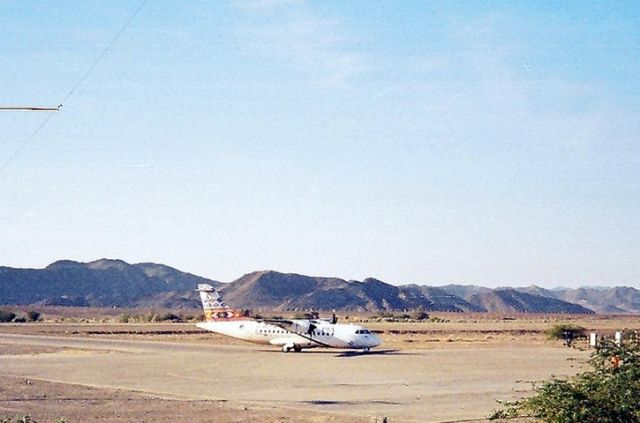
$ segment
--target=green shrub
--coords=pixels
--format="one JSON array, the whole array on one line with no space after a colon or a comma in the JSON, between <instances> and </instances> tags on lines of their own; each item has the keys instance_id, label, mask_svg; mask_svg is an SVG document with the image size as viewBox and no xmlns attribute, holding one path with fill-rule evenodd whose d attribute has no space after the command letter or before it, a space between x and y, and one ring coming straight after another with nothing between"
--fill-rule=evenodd
<instances>
[{"instance_id":1,"label":"green shrub","mask_svg":"<svg viewBox=\"0 0 640 423\"><path fill-rule=\"evenodd\" d=\"M429 315L424 309L420 308L413 311L411 317L414 320L420 321L429 319Z\"/></svg>"},{"instance_id":2,"label":"green shrub","mask_svg":"<svg viewBox=\"0 0 640 423\"><path fill-rule=\"evenodd\" d=\"M29 416L31 415L26 415L24 416L16 417L15 423L38 423ZM7 418L2 418L0 419L0 423L14 423L14 420L10 417L5 417Z\"/></svg>"},{"instance_id":3,"label":"green shrub","mask_svg":"<svg viewBox=\"0 0 640 423\"><path fill-rule=\"evenodd\" d=\"M4 310L0 310L0 323L7 323L13 321L13 320L16 316L16 314L12 312Z\"/></svg>"},{"instance_id":4,"label":"green shrub","mask_svg":"<svg viewBox=\"0 0 640 423\"><path fill-rule=\"evenodd\" d=\"M133 321L133 317L128 313L124 313L119 316L119 322L122 323L128 323Z\"/></svg>"},{"instance_id":5,"label":"green shrub","mask_svg":"<svg viewBox=\"0 0 640 423\"><path fill-rule=\"evenodd\" d=\"M545 330L546 337L550 340L566 339L567 337L571 337L571 339L578 338L582 338L586 337L586 329L583 327L570 324L559 324Z\"/></svg>"},{"instance_id":6,"label":"green shrub","mask_svg":"<svg viewBox=\"0 0 640 423\"><path fill-rule=\"evenodd\" d=\"M205 316L204 313L197 313L199 314L191 315L190 315L187 317L189 322L201 322L205 320Z\"/></svg>"},{"instance_id":7,"label":"green shrub","mask_svg":"<svg viewBox=\"0 0 640 423\"><path fill-rule=\"evenodd\" d=\"M602 341L589 360L592 370L581 373L569 379L552 378L534 386L534 396L506 404L504 408L495 412L489 419L531 416L547 423L640 423L640 344L631 341L620 347L609 341ZM613 365L614 359L620 362L619 366Z\"/></svg>"},{"instance_id":8,"label":"green shrub","mask_svg":"<svg viewBox=\"0 0 640 423\"><path fill-rule=\"evenodd\" d=\"M36 322L40 320L41 315L42 314L34 310L31 310L27 312L27 316L29 320L29 321Z\"/></svg>"},{"instance_id":9,"label":"green shrub","mask_svg":"<svg viewBox=\"0 0 640 423\"><path fill-rule=\"evenodd\" d=\"M157 321L163 321L180 322L182 321L181 317L173 313L169 312L165 313L157 316Z\"/></svg>"}]
</instances>

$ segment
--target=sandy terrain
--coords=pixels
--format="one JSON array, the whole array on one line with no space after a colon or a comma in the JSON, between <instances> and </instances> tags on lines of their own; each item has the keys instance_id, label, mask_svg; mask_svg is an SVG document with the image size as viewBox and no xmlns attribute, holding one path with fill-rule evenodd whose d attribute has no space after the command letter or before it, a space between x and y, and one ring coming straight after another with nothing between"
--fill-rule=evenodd
<instances>
[{"instance_id":1,"label":"sandy terrain","mask_svg":"<svg viewBox=\"0 0 640 423\"><path fill-rule=\"evenodd\" d=\"M543 379L552 375L568 375L577 372L588 355L584 341L576 342L577 349L563 347L561 343L545 341L544 330L555 324L568 322L609 335L620 329L640 330L640 316L502 316L459 314L443 314L437 322L405 323L377 321L368 316L360 316L366 326L378 332L384 341L382 347L367 355L337 350L312 350L297 354L282 354L279 350L245 343L200 330L192 324L132 324L104 323L99 315L91 324L74 322L0 325L0 418L30 413L41 423L64 417L70 422L100 421L197 422L381 422L384 415L390 422L460 422L483 421L498 405L496 401L518 398L530 392L530 381Z\"/></svg>"},{"instance_id":2,"label":"sandy terrain","mask_svg":"<svg viewBox=\"0 0 640 423\"><path fill-rule=\"evenodd\" d=\"M105 389L73 384L50 382L45 380L2 376L4 388L0 388L0 416L22 416L29 413L38 423L51 422L64 418L66 422L76 422L99 421L103 423L112 422L160 422L164 423L187 422L224 422L259 423L307 421L320 423L329 421L339 423L370 422L366 419L354 419L350 417L329 416L324 413L291 413L287 410L249 406L238 407L223 401L183 400L165 399L130 391Z\"/></svg>"},{"instance_id":3,"label":"sandy terrain","mask_svg":"<svg viewBox=\"0 0 640 423\"><path fill-rule=\"evenodd\" d=\"M334 350L313 350L297 354L284 354L276 350L249 344L229 342L218 336L193 332L188 326L156 325L161 341L152 341L154 330L149 326L140 340L135 333L122 334L123 327L78 327L62 336L50 327L34 325L16 328L4 327L0 333L0 375L11 382L4 386L0 406L7 416L26 412L50 420L60 415L80 421L97 418L104 421L144 420L149 421L171 421L171 412L182 413L192 410L190 421L341 421L372 422L387 415L389 422L440 422L482 419L497 407L496 400L514 399L529 392L528 381L574 373L589 353L552 344L492 342L488 345L451 342L425 342L430 349L415 348L416 342L409 342L410 348L383 348L366 355ZM43 330L52 334L24 334L7 332L39 332ZM55 395L62 396L65 401L51 401ZM385 334L387 338L404 334Z\"/></svg>"}]
</instances>

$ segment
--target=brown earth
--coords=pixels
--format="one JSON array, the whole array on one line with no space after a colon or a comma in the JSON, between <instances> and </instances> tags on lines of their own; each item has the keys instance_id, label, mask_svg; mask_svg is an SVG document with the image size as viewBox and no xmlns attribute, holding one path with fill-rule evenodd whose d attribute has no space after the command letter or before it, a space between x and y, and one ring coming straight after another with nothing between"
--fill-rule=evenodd
<instances>
[{"instance_id":1,"label":"brown earth","mask_svg":"<svg viewBox=\"0 0 640 423\"><path fill-rule=\"evenodd\" d=\"M498 405L496 401L518 398L530 392L530 381L543 379L552 375L571 375L581 368L589 352L546 341L543 331L553 324L566 321L567 316L520 316L476 318L469 315L451 314L439 322L419 323L377 322L362 316L366 326L380 333L385 344L368 355L337 350L312 350L297 354L282 354L277 349L249 344L202 331L189 324L42 324L0 325L0 418L30 414L41 423L64 417L67 422L101 421L286 422L373 422L387 416L389 422L426 422L483 421ZM633 316L602 318L583 316L569 321L607 334L621 328L640 329L640 318Z\"/></svg>"},{"instance_id":2,"label":"brown earth","mask_svg":"<svg viewBox=\"0 0 640 423\"><path fill-rule=\"evenodd\" d=\"M3 376L3 382L0 388L0 418L30 416L39 423L54 422L63 418L67 422L78 422L97 421L105 423L112 422L236 422L241 423L284 422L306 421L311 422L370 422L366 419L358 419L308 412L295 414L287 410L280 410L255 406L234 407L225 401L185 400L175 400L159 398L132 391L116 389L104 389L68 383L59 383L31 378Z\"/></svg>"}]
</instances>

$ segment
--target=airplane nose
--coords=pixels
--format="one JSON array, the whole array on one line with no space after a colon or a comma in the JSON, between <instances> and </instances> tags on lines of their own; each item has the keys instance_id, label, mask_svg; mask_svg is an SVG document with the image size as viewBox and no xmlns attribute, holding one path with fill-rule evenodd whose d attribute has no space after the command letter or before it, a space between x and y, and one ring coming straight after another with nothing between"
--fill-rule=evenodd
<instances>
[{"instance_id":1,"label":"airplane nose","mask_svg":"<svg viewBox=\"0 0 640 423\"><path fill-rule=\"evenodd\" d=\"M378 336L374 334L372 334L371 338L371 347L375 347L381 344L382 342Z\"/></svg>"}]
</instances>

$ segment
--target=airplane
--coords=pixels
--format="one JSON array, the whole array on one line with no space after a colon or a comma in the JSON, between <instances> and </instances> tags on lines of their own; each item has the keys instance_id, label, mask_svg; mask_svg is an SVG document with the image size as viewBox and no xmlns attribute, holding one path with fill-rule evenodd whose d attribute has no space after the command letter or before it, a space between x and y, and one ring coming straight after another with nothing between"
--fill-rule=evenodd
<instances>
[{"instance_id":1,"label":"airplane","mask_svg":"<svg viewBox=\"0 0 640 423\"><path fill-rule=\"evenodd\" d=\"M351 324L338 324L335 316L331 319L254 319L243 316L240 311L232 309L224 303L219 293L210 284L198 284L198 289L205 315L205 322L196 323L197 327L224 335L254 343L278 346L286 353L291 351L300 352L304 348L321 348L362 349L364 353L381 344L381 340L374 333L362 326Z\"/></svg>"}]
</instances>

